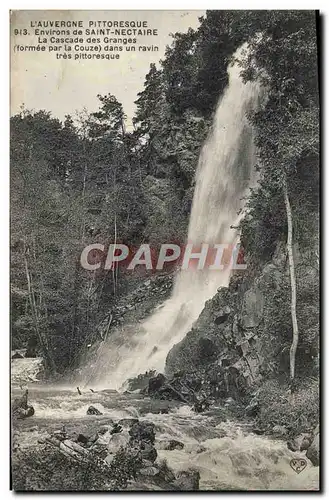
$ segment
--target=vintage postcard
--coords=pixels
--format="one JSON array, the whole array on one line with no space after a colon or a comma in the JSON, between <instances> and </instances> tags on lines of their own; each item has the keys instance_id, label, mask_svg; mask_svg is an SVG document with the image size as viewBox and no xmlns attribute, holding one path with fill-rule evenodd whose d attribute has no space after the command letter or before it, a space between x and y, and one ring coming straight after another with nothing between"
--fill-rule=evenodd
<instances>
[{"instance_id":1,"label":"vintage postcard","mask_svg":"<svg viewBox=\"0 0 329 500\"><path fill-rule=\"evenodd\" d=\"M319 362L319 47L320 31L319 12L307 10L230 10L188 11L14 10L10 12L11 58L10 176L11 206L11 488L16 491L316 491L320 490Z\"/></svg>"}]
</instances>

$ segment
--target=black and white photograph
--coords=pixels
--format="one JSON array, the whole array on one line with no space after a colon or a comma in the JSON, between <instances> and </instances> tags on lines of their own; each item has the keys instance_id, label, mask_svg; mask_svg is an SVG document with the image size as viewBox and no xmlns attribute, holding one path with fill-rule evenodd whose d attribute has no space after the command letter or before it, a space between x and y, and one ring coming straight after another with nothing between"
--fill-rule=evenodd
<instances>
[{"instance_id":1,"label":"black and white photograph","mask_svg":"<svg viewBox=\"0 0 329 500\"><path fill-rule=\"evenodd\" d=\"M314 10L10 10L10 319L11 489L17 492L274 492L320 492L320 163L321 15Z\"/></svg>"}]
</instances>

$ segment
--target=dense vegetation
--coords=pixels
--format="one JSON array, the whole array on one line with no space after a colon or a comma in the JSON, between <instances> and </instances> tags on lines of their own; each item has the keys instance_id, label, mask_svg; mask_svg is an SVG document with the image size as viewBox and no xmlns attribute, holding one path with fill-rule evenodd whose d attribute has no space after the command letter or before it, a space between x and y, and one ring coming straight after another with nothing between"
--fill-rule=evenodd
<instances>
[{"instance_id":1,"label":"dense vegetation","mask_svg":"<svg viewBox=\"0 0 329 500\"><path fill-rule=\"evenodd\" d=\"M43 354L50 369L60 372L76 365L84 348L97 339L97 325L117 298L134 287L137 277L118 269L89 272L82 269L79 263L81 251L87 244L98 242L107 245L115 241L134 246L146 241L155 245L174 240L184 242L193 192L194 174L200 149L209 128L216 103L228 82L227 67L236 49L244 42L250 42L250 51L240 63L245 80L260 77L268 97L260 112L250 118L254 124L260 162L260 189L249 199L249 213L242 225L242 236L250 264L257 266L271 257L278 241L286 239L287 225L283 187L287 188L293 216L294 235L299 246L312 252L318 233L318 105L316 25L315 13L307 11L210 11L200 21L199 29L173 35L173 42L158 68L152 63L136 102L137 108L133 132L126 132L124 110L113 94L99 96L99 109L92 113L82 112L76 119L68 116L63 123L46 111L23 110L11 119L11 242L12 348L28 347L30 353L37 350ZM316 264L317 255L311 254L310 259Z\"/></svg>"}]
</instances>

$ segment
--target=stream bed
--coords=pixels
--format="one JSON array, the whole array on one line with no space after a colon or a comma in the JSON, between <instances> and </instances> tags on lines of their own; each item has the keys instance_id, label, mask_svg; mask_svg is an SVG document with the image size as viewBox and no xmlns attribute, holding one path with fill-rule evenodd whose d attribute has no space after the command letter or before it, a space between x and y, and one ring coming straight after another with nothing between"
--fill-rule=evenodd
<instances>
[{"instance_id":1,"label":"stream bed","mask_svg":"<svg viewBox=\"0 0 329 500\"><path fill-rule=\"evenodd\" d=\"M223 420L221 407L212 407L211 411L200 414L194 413L189 406L175 401L157 401L138 394L122 394L112 390L99 390L93 393L89 388L82 389L80 396L76 388L44 385L36 382L28 383L29 395L29 404L33 405L36 413L32 417L16 421L12 430L21 447L33 453L33 448L38 445L39 439L65 426L68 431L91 434L104 424L116 422L124 418L137 418L141 421L149 421L155 424L158 460L166 459L169 466L175 473L181 470L194 469L200 471L200 490L317 490L319 486L319 467L315 467L305 456L305 452L294 453L288 449L285 441L255 434L251 430L250 425ZM174 439L184 444L184 449L166 450L159 449L160 441ZM299 475L290 466L291 458L305 458L307 466ZM99 416L86 414L87 410L91 404L103 413ZM12 398L21 396L22 390L17 384L12 385ZM158 413L163 410L169 413Z\"/></svg>"}]
</instances>

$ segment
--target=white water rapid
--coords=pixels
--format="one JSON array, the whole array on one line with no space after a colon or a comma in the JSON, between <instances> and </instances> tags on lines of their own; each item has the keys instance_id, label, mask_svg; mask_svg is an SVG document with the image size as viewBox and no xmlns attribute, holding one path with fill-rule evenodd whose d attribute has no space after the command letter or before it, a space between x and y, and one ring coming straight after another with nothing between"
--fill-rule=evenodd
<instances>
[{"instance_id":1,"label":"white water rapid","mask_svg":"<svg viewBox=\"0 0 329 500\"><path fill-rule=\"evenodd\" d=\"M200 490L300 490L317 490L319 486L319 467L314 467L303 452L293 452L288 449L285 441L252 434L249 426L228 421L222 422L222 408L201 414L194 413L188 406L176 401L155 401L138 394L122 394L109 390L92 393L87 388L81 395L74 389L56 386L29 383L29 402L35 409L35 415L30 418L17 420L13 434L13 443L18 442L20 450L30 454L33 461L35 452L46 437L64 427L69 435L81 433L85 435L94 435L103 424L112 428L112 424L121 422L124 427L122 435L128 435L127 418L138 418L141 422L146 421L155 423L157 453L159 462L164 459L175 473L192 468L200 472ZM289 465L291 458L305 458L308 467L300 474L296 474ZM163 449L162 443L169 439L175 439L184 444L184 449L168 451ZM12 362L18 377L20 373L24 377L19 381L25 383L25 360L19 359ZM99 416L85 414L88 408L91 404L103 413ZM130 490L148 489L147 477L144 484L133 483ZM22 396L22 390L14 383L12 388L13 398ZM109 442L111 436L110 431L101 437L103 443ZM158 412L161 407L168 407L169 413L163 414ZM123 424L121 419L125 419L127 423Z\"/></svg>"},{"instance_id":2,"label":"white water rapid","mask_svg":"<svg viewBox=\"0 0 329 500\"><path fill-rule=\"evenodd\" d=\"M240 220L245 198L251 185L255 182L255 173L253 168L255 159L252 129L246 114L258 105L260 92L258 84L249 82L245 84L240 77L240 67L236 64L229 67L229 84L218 104L210 132L201 152L196 173L196 182L188 233L188 243L199 245L203 243L235 245L238 239L236 227ZM176 280L171 298L139 327L128 347L124 342L122 346L104 346L100 369L103 374L98 379L102 386L118 388L129 378L151 369L163 372L167 354L176 343L182 340L200 314L206 301L213 297L219 287L226 287L229 281L230 269L210 271L206 268L202 270L189 269L180 271ZM107 350L107 369L104 365L104 349Z\"/></svg>"}]
</instances>

